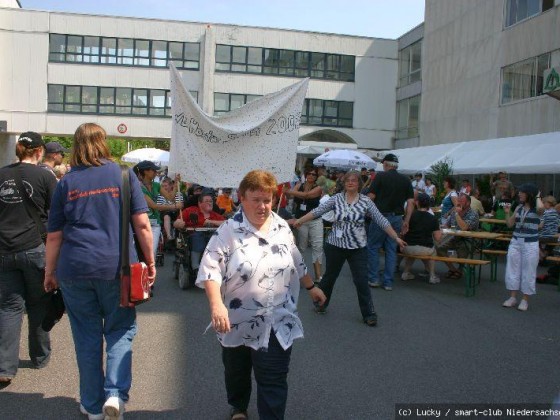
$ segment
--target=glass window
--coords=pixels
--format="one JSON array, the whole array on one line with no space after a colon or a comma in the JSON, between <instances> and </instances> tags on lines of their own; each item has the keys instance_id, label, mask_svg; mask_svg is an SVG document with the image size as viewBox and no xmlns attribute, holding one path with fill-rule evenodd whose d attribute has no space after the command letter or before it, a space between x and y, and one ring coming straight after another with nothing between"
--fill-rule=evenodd
<instances>
[{"instance_id":1,"label":"glass window","mask_svg":"<svg viewBox=\"0 0 560 420\"><path fill-rule=\"evenodd\" d=\"M148 111L148 91L145 89L134 89L133 94L133 114L140 115L147 115Z\"/></svg>"},{"instance_id":2,"label":"glass window","mask_svg":"<svg viewBox=\"0 0 560 420\"><path fill-rule=\"evenodd\" d=\"M323 105L323 101L318 99L310 99L308 109L308 123L311 125L322 125Z\"/></svg>"},{"instance_id":3,"label":"glass window","mask_svg":"<svg viewBox=\"0 0 560 420\"><path fill-rule=\"evenodd\" d=\"M81 108L80 106L81 100L81 90L80 86L66 86L65 93L64 102L65 100L65 105L64 110L68 112L80 112Z\"/></svg>"},{"instance_id":4,"label":"glass window","mask_svg":"<svg viewBox=\"0 0 560 420\"><path fill-rule=\"evenodd\" d=\"M507 0L506 7L506 27L510 26L518 22L538 14L543 10L548 10L550 2L545 0Z\"/></svg>"},{"instance_id":5,"label":"glass window","mask_svg":"<svg viewBox=\"0 0 560 420\"><path fill-rule=\"evenodd\" d=\"M301 52L297 51L295 54L295 75L305 77L309 76L309 53L305 52Z\"/></svg>"},{"instance_id":6,"label":"glass window","mask_svg":"<svg viewBox=\"0 0 560 420\"><path fill-rule=\"evenodd\" d=\"M325 59L325 54L321 53L311 53L311 77L321 78L325 77L324 71L326 66Z\"/></svg>"},{"instance_id":7,"label":"glass window","mask_svg":"<svg viewBox=\"0 0 560 420\"><path fill-rule=\"evenodd\" d=\"M48 111L59 112L64 111L63 103L64 103L64 85L48 85Z\"/></svg>"},{"instance_id":8,"label":"glass window","mask_svg":"<svg viewBox=\"0 0 560 420\"><path fill-rule=\"evenodd\" d=\"M83 62L90 63L99 63L100 43L100 37L84 36L83 53Z\"/></svg>"},{"instance_id":9,"label":"glass window","mask_svg":"<svg viewBox=\"0 0 560 420\"><path fill-rule=\"evenodd\" d=\"M117 38L102 38L101 47L101 63L108 64L116 64L117 44Z\"/></svg>"},{"instance_id":10,"label":"glass window","mask_svg":"<svg viewBox=\"0 0 560 420\"><path fill-rule=\"evenodd\" d=\"M97 94L97 88L92 86L82 86L82 95L81 99L82 107L82 112L87 113L97 113L97 105L98 101Z\"/></svg>"},{"instance_id":11,"label":"glass window","mask_svg":"<svg viewBox=\"0 0 560 420\"><path fill-rule=\"evenodd\" d=\"M329 79L338 79L339 72L340 68L340 57L336 55L327 54L326 59L326 70L325 77Z\"/></svg>"},{"instance_id":12,"label":"glass window","mask_svg":"<svg viewBox=\"0 0 560 420\"><path fill-rule=\"evenodd\" d=\"M255 48L249 47L247 54L247 64L248 62L247 71L250 73L262 73L262 62L263 64L262 49L260 48Z\"/></svg>"},{"instance_id":13,"label":"glass window","mask_svg":"<svg viewBox=\"0 0 560 420\"><path fill-rule=\"evenodd\" d=\"M227 112L230 110L229 105L229 94L225 93L215 93L214 96L214 112L217 116L221 113Z\"/></svg>"},{"instance_id":14,"label":"glass window","mask_svg":"<svg viewBox=\"0 0 560 420\"><path fill-rule=\"evenodd\" d=\"M231 94L230 97L230 110L233 110L242 107L245 103L245 95L235 94Z\"/></svg>"},{"instance_id":15,"label":"glass window","mask_svg":"<svg viewBox=\"0 0 560 420\"><path fill-rule=\"evenodd\" d=\"M421 80L421 54L422 42L419 41L403 49L399 53L399 86L404 86L417 81Z\"/></svg>"},{"instance_id":16,"label":"glass window","mask_svg":"<svg viewBox=\"0 0 560 420\"><path fill-rule=\"evenodd\" d=\"M247 70L246 61L247 47L232 47L232 59L231 72L246 72Z\"/></svg>"},{"instance_id":17,"label":"glass window","mask_svg":"<svg viewBox=\"0 0 560 420\"><path fill-rule=\"evenodd\" d=\"M354 81L355 67L355 56L340 56L340 70L339 79L345 81Z\"/></svg>"},{"instance_id":18,"label":"glass window","mask_svg":"<svg viewBox=\"0 0 560 420\"><path fill-rule=\"evenodd\" d=\"M540 56L532 58L507 66L502 69L502 104L525 99L542 95L543 83L543 73L546 68L550 67L550 52Z\"/></svg>"},{"instance_id":19,"label":"glass window","mask_svg":"<svg viewBox=\"0 0 560 420\"><path fill-rule=\"evenodd\" d=\"M230 71L231 67L231 47L223 45L216 45L216 70Z\"/></svg>"},{"instance_id":20,"label":"glass window","mask_svg":"<svg viewBox=\"0 0 560 420\"><path fill-rule=\"evenodd\" d=\"M261 97L261 95L246 95L246 102L244 103L248 103L253 101Z\"/></svg>"},{"instance_id":21,"label":"glass window","mask_svg":"<svg viewBox=\"0 0 560 420\"><path fill-rule=\"evenodd\" d=\"M132 93L132 89L128 88L116 88L116 114L131 114Z\"/></svg>"},{"instance_id":22,"label":"glass window","mask_svg":"<svg viewBox=\"0 0 560 420\"><path fill-rule=\"evenodd\" d=\"M169 60L173 62L176 67L181 68L183 67L184 60L183 59L183 44L178 42L169 42Z\"/></svg>"},{"instance_id":23,"label":"glass window","mask_svg":"<svg viewBox=\"0 0 560 420\"><path fill-rule=\"evenodd\" d=\"M149 114L154 115L161 116L165 114L166 99L165 90L150 90L150 101Z\"/></svg>"},{"instance_id":24,"label":"glass window","mask_svg":"<svg viewBox=\"0 0 560 420\"><path fill-rule=\"evenodd\" d=\"M278 50L272 49L264 49L264 61L263 72L267 74L278 74L279 70L278 65Z\"/></svg>"},{"instance_id":25,"label":"glass window","mask_svg":"<svg viewBox=\"0 0 560 420\"><path fill-rule=\"evenodd\" d=\"M279 50L279 74L293 76L295 73L295 51L285 50Z\"/></svg>"},{"instance_id":26,"label":"glass window","mask_svg":"<svg viewBox=\"0 0 560 420\"><path fill-rule=\"evenodd\" d=\"M82 40L83 40L81 36L67 36L66 57L66 61L73 62L81 62L83 57L82 56Z\"/></svg>"},{"instance_id":27,"label":"glass window","mask_svg":"<svg viewBox=\"0 0 560 420\"><path fill-rule=\"evenodd\" d=\"M420 114L420 95L397 102L397 131L396 135L397 139L411 138L418 136L418 126Z\"/></svg>"},{"instance_id":28,"label":"glass window","mask_svg":"<svg viewBox=\"0 0 560 420\"><path fill-rule=\"evenodd\" d=\"M66 39L66 35L51 34L49 44L49 61L65 61Z\"/></svg>"},{"instance_id":29,"label":"glass window","mask_svg":"<svg viewBox=\"0 0 560 420\"><path fill-rule=\"evenodd\" d=\"M118 38L117 59L117 63L127 65L133 65L134 49L134 40L126 38Z\"/></svg>"},{"instance_id":30,"label":"glass window","mask_svg":"<svg viewBox=\"0 0 560 420\"><path fill-rule=\"evenodd\" d=\"M134 61L134 65L143 66L149 66L150 64L149 58L150 54L150 42L146 40L135 40Z\"/></svg>"},{"instance_id":31,"label":"glass window","mask_svg":"<svg viewBox=\"0 0 560 420\"><path fill-rule=\"evenodd\" d=\"M115 88L101 87L99 94L99 102L100 104L99 109L99 113L104 114L108 113L109 114L115 114L115 107L114 109L115 102Z\"/></svg>"},{"instance_id":32,"label":"glass window","mask_svg":"<svg viewBox=\"0 0 560 420\"><path fill-rule=\"evenodd\" d=\"M152 41L151 66L162 67L167 67L167 41Z\"/></svg>"},{"instance_id":33,"label":"glass window","mask_svg":"<svg viewBox=\"0 0 560 420\"><path fill-rule=\"evenodd\" d=\"M185 47L184 52L185 63L184 67L191 69L199 69L200 53L200 43L185 43Z\"/></svg>"}]
</instances>

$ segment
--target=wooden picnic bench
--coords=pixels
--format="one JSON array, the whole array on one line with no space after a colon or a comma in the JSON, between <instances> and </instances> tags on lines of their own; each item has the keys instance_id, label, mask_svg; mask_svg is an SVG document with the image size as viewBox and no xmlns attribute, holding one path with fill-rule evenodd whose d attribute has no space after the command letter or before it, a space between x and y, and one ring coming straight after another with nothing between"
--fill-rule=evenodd
<instances>
[{"instance_id":1,"label":"wooden picnic bench","mask_svg":"<svg viewBox=\"0 0 560 420\"><path fill-rule=\"evenodd\" d=\"M483 249L482 254L488 257L490 262L490 281L493 282L497 281L497 260L498 256L507 256L507 250Z\"/></svg>"},{"instance_id":2,"label":"wooden picnic bench","mask_svg":"<svg viewBox=\"0 0 560 420\"><path fill-rule=\"evenodd\" d=\"M547 259L545 260L557 263L560 263L560 256L549 256L545 258ZM560 292L560 276L559 274L558 283L558 289Z\"/></svg>"},{"instance_id":3,"label":"wooden picnic bench","mask_svg":"<svg viewBox=\"0 0 560 420\"><path fill-rule=\"evenodd\" d=\"M463 265L465 290L465 297L474 296L476 290L475 271L476 267L489 264L490 260L483 260L467 258L449 257L443 257L435 255L411 255L400 253L397 254L403 257L421 260L429 260L459 264Z\"/></svg>"}]
</instances>

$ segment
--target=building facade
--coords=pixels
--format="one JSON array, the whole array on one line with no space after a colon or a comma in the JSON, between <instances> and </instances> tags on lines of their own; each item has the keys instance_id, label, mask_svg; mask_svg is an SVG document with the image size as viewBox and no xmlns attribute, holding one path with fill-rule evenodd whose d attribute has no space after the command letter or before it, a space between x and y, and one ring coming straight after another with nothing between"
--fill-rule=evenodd
<instances>
[{"instance_id":1,"label":"building facade","mask_svg":"<svg viewBox=\"0 0 560 420\"><path fill-rule=\"evenodd\" d=\"M391 149L394 132L398 47L397 40L392 40L252 27L36 11L8 7L0 9L0 45L3 57L0 61L0 81L3 93L0 97L0 119L5 126L0 135L0 155L4 164L13 159L13 146L18 133L29 130L52 135L71 135L82 122L96 122L105 128L110 136L159 139L169 138L171 131L168 63L173 62L179 70L187 87L205 112L219 115L258 97L281 89L304 77L311 78L302 114L301 139L312 142L340 142L361 148Z\"/></svg>"}]
</instances>

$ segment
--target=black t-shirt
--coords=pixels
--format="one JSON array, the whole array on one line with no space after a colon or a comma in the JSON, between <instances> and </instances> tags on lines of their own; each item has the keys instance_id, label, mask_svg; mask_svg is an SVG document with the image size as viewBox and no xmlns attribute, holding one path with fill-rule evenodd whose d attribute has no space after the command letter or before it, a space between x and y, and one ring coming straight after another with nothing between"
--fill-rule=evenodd
<instances>
[{"instance_id":1,"label":"black t-shirt","mask_svg":"<svg viewBox=\"0 0 560 420\"><path fill-rule=\"evenodd\" d=\"M42 222L46 225L51 199L57 184L57 179L50 173L37 165L26 163L16 163L0 169L0 253L14 253L37 247L41 244L41 238L35 222L27 210L23 198L16 185L15 175L19 174L23 184L36 206L31 207L30 211L37 211ZM32 206L31 202L27 206Z\"/></svg>"},{"instance_id":2,"label":"black t-shirt","mask_svg":"<svg viewBox=\"0 0 560 420\"><path fill-rule=\"evenodd\" d=\"M409 178L397 172L397 170L390 170L378 173L372 183L368 193L376 194L374 202L381 213L393 213L401 215L404 214L404 203L409 199L413 199L414 195L413 189Z\"/></svg>"},{"instance_id":3,"label":"black t-shirt","mask_svg":"<svg viewBox=\"0 0 560 420\"><path fill-rule=\"evenodd\" d=\"M432 235L434 231L440 230L439 224L436 217L426 211L419 211L417 210L413 212L410 220L409 229L404 239L407 244L411 246L416 245L425 246L430 248L434 246Z\"/></svg>"}]
</instances>

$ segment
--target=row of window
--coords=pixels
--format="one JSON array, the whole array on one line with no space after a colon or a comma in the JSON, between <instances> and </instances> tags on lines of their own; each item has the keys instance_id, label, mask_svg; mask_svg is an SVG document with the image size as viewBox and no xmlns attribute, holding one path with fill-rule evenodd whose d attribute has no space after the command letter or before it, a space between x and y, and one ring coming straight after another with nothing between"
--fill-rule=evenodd
<instances>
[{"instance_id":1,"label":"row of window","mask_svg":"<svg viewBox=\"0 0 560 420\"><path fill-rule=\"evenodd\" d=\"M169 90L155 89L108 87L84 86L48 84L48 112L55 112L78 113L112 115L127 115L157 117L171 116L171 98ZM199 94L195 91L190 91L191 95L197 100Z\"/></svg>"},{"instance_id":2,"label":"row of window","mask_svg":"<svg viewBox=\"0 0 560 420\"><path fill-rule=\"evenodd\" d=\"M169 90L155 89L64 85L48 84L48 112L80 113L108 115L126 115L156 117L171 116L171 98ZM325 126L346 127L352 127L353 109L353 102L331 101L316 99L306 99L302 111L301 124ZM250 95L219 93L214 93L215 115L219 115L240 107L260 96ZM190 91L191 96L198 102L198 92Z\"/></svg>"},{"instance_id":3,"label":"row of window","mask_svg":"<svg viewBox=\"0 0 560 420\"><path fill-rule=\"evenodd\" d=\"M121 38L56 34L50 34L49 60L53 62L91 63L117 65L156 67L168 67L169 63L174 63L177 68L198 70L200 59L200 44L198 43Z\"/></svg>"},{"instance_id":4,"label":"row of window","mask_svg":"<svg viewBox=\"0 0 560 420\"><path fill-rule=\"evenodd\" d=\"M417 137L419 134L420 102L421 96L419 95L402 100L397 103L397 123L396 138L401 139Z\"/></svg>"},{"instance_id":5,"label":"row of window","mask_svg":"<svg viewBox=\"0 0 560 420\"><path fill-rule=\"evenodd\" d=\"M217 44L216 49L216 71L264 74L304 77L339 80L344 81L354 81L355 71L355 56L279 49L223 45Z\"/></svg>"},{"instance_id":6,"label":"row of window","mask_svg":"<svg viewBox=\"0 0 560 420\"><path fill-rule=\"evenodd\" d=\"M300 124L305 125L343 127L351 128L353 123L353 102L338 101L315 99L305 99L302 109ZM260 97L259 95L232 94L230 93L214 93L214 115L220 115L242 106Z\"/></svg>"},{"instance_id":7,"label":"row of window","mask_svg":"<svg viewBox=\"0 0 560 420\"><path fill-rule=\"evenodd\" d=\"M507 0L505 14L505 28L513 25L528 18L539 14L554 7L554 0Z\"/></svg>"}]
</instances>

